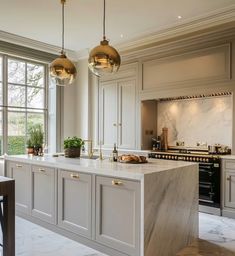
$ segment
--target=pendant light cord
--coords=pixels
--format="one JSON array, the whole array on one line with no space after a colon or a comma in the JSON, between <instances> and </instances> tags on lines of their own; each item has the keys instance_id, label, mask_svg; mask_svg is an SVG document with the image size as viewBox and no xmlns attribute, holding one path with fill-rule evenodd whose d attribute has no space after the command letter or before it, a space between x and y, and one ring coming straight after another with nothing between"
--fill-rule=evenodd
<instances>
[{"instance_id":1,"label":"pendant light cord","mask_svg":"<svg viewBox=\"0 0 235 256\"><path fill-rule=\"evenodd\" d=\"M62 6L62 49L61 53L64 54L64 10L65 0L61 0Z\"/></svg>"},{"instance_id":2,"label":"pendant light cord","mask_svg":"<svg viewBox=\"0 0 235 256\"><path fill-rule=\"evenodd\" d=\"M104 0L104 4L103 8L104 6L103 13L103 40L106 40L106 35L105 37L106 31L105 30L106 16L106 0Z\"/></svg>"}]
</instances>

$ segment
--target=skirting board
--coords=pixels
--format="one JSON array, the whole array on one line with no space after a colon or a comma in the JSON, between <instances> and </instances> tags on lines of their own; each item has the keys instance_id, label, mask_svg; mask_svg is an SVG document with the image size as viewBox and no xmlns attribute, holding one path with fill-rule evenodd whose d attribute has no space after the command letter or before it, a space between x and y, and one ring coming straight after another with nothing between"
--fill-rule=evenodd
<instances>
[{"instance_id":1,"label":"skirting board","mask_svg":"<svg viewBox=\"0 0 235 256\"><path fill-rule=\"evenodd\" d=\"M199 212L202 212L215 215L220 216L221 216L221 209L219 208L212 207L201 205L199 205Z\"/></svg>"},{"instance_id":2,"label":"skirting board","mask_svg":"<svg viewBox=\"0 0 235 256\"><path fill-rule=\"evenodd\" d=\"M235 209L233 210L223 209L222 212L222 216L235 219Z\"/></svg>"}]
</instances>

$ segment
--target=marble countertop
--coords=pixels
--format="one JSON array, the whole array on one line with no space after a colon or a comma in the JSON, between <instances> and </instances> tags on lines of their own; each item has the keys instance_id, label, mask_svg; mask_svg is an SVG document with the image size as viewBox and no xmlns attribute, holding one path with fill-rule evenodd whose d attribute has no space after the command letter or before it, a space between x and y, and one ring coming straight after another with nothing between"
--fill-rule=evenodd
<instances>
[{"instance_id":1,"label":"marble countertop","mask_svg":"<svg viewBox=\"0 0 235 256\"><path fill-rule=\"evenodd\" d=\"M12 156L5 156L5 159L8 160L31 164L37 164L35 165L45 166L63 169L74 171L84 172L94 174L123 178L138 180L143 180L144 176L149 174L166 171L172 170L173 171L179 168L188 166L197 165L196 163L187 162L179 161L161 160L157 159L148 159L148 163L142 164L127 164L123 163L111 162L107 159L101 161L99 160L85 159L79 158L81 159L66 158L62 156L56 157L52 157L52 155L45 155L42 157L38 157L26 155L14 155Z\"/></svg>"}]
</instances>

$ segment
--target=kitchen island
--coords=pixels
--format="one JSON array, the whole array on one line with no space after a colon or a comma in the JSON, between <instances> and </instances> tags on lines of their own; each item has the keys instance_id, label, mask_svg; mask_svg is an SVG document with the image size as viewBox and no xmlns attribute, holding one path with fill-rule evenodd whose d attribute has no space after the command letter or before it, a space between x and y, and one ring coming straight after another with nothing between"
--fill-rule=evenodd
<instances>
[{"instance_id":1,"label":"kitchen island","mask_svg":"<svg viewBox=\"0 0 235 256\"><path fill-rule=\"evenodd\" d=\"M194 163L151 159L148 163L135 165L88 159L70 159L62 157L56 158L48 155L43 157L32 157L24 155L22 156L5 156L5 171L7 176L15 179L16 185L16 211L18 215L77 241L113 256L172 256L198 238L198 165Z\"/></svg>"}]
</instances>

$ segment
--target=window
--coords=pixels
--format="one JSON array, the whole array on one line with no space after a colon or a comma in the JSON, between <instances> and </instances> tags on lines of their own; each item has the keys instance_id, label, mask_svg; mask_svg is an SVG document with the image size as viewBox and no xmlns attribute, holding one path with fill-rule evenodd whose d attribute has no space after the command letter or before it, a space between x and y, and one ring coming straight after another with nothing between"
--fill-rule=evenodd
<instances>
[{"instance_id":1,"label":"window","mask_svg":"<svg viewBox=\"0 0 235 256\"><path fill-rule=\"evenodd\" d=\"M48 113L47 104L47 73L46 71L47 65L43 63L13 57L6 55L0 55L0 141L1 143L0 154L6 153L11 154L25 154L26 143L30 127L35 124L40 124L43 126L45 133L45 143L47 140L47 117Z\"/></svg>"}]
</instances>

